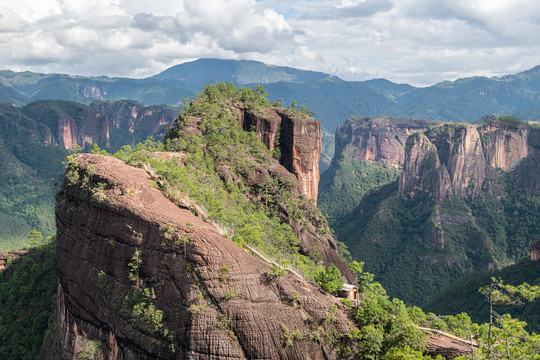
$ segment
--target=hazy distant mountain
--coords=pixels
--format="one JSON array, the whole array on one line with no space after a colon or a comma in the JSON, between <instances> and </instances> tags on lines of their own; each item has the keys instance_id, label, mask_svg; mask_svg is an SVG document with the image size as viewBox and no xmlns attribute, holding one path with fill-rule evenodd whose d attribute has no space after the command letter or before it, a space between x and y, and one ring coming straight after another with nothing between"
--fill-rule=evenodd
<instances>
[{"instance_id":1,"label":"hazy distant mountain","mask_svg":"<svg viewBox=\"0 0 540 360\"><path fill-rule=\"evenodd\" d=\"M329 79L336 80L340 80L337 77L320 72L306 71L288 67L270 65L257 61L239 60L200 59L195 61L174 66L155 76L147 78L153 80L164 81L171 84L183 84L185 88L194 91L199 91L205 84L234 81L239 85L256 84L267 84L280 82L297 83L304 83L310 81L317 81Z\"/></svg>"},{"instance_id":2,"label":"hazy distant mountain","mask_svg":"<svg viewBox=\"0 0 540 360\"><path fill-rule=\"evenodd\" d=\"M426 118L445 121L471 121L486 115L516 114L528 120L537 120L540 116L540 66L521 73L499 77L474 77L442 82L429 87L419 88L406 84L396 84L384 79L349 82L324 73L270 65L261 62L244 60L201 59L174 66L156 75L143 79L74 76L62 74L41 74L26 72L0 71L0 101L20 105L36 100L48 99L69 100L88 104L95 100L131 99L146 105L157 104L181 104L183 99L201 90L204 85L229 80L245 87L263 83L271 100L282 99L285 105L289 105L293 100L310 108L321 123L325 134L323 148L323 171L333 155L333 137L335 128L351 115L408 117Z\"/></svg>"}]
</instances>

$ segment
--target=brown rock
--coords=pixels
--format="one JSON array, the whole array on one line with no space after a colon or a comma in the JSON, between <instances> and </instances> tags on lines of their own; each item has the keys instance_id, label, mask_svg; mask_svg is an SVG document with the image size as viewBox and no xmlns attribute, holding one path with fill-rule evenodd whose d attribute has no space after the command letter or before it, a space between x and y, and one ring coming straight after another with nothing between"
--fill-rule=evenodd
<instances>
[{"instance_id":1,"label":"brown rock","mask_svg":"<svg viewBox=\"0 0 540 360\"><path fill-rule=\"evenodd\" d=\"M257 111L247 110L239 116L240 123L246 131L254 130L268 149L273 150L278 145L281 153L280 162L287 170L295 175L299 181L301 190L308 198L316 201L318 193L318 183L320 179L319 168L319 160L322 148L322 130L319 122L309 117L280 108L269 108Z\"/></svg>"},{"instance_id":2,"label":"brown rock","mask_svg":"<svg viewBox=\"0 0 540 360\"><path fill-rule=\"evenodd\" d=\"M437 123L436 121L422 119L406 118L393 118L384 116L372 117L350 116L342 127L340 125L336 131L336 158L345 157L355 160L359 160L363 159L373 161L378 161L402 167L405 160L405 144L408 136L418 131L427 129L428 127Z\"/></svg>"},{"instance_id":3,"label":"brown rock","mask_svg":"<svg viewBox=\"0 0 540 360\"><path fill-rule=\"evenodd\" d=\"M495 194L502 192L496 180L498 175L496 169L507 171L520 170L518 178L521 185L532 195L540 194L540 185L539 176L534 176L540 172L538 165L540 142L539 132L518 121L505 125L493 120L489 124L477 128L471 124L465 125L446 124L438 127L433 127L425 132L425 137L411 136L408 141L404 171L400 176L400 194L412 196L414 192L423 191L430 193L432 197L441 200L456 195L473 199L478 196L480 189L485 188ZM434 157L434 148L437 156L429 162L425 160Z\"/></svg>"},{"instance_id":4,"label":"brown rock","mask_svg":"<svg viewBox=\"0 0 540 360\"><path fill-rule=\"evenodd\" d=\"M107 115L111 122L111 126L117 129L123 129L144 138L151 135L157 137L163 137L168 127L172 125L174 118L178 116L178 110L163 105L145 106L137 102L129 100L118 100L120 101L93 102L90 106Z\"/></svg>"},{"instance_id":5,"label":"brown rock","mask_svg":"<svg viewBox=\"0 0 540 360\"><path fill-rule=\"evenodd\" d=\"M540 240L539 240L531 247L530 252L530 260L534 261L538 261L540 258Z\"/></svg>"},{"instance_id":6,"label":"brown rock","mask_svg":"<svg viewBox=\"0 0 540 360\"><path fill-rule=\"evenodd\" d=\"M0 252L0 271L2 271L6 269L10 261L12 261L20 257L28 254L28 251L24 250L17 249L7 252Z\"/></svg>"},{"instance_id":7,"label":"brown rock","mask_svg":"<svg viewBox=\"0 0 540 360\"><path fill-rule=\"evenodd\" d=\"M72 149L75 144L79 145L83 149L96 143L110 148L109 119L105 116L95 111L90 111L85 113L78 119L73 119L64 115L60 115L58 118L58 136L65 149Z\"/></svg>"},{"instance_id":8,"label":"brown rock","mask_svg":"<svg viewBox=\"0 0 540 360\"><path fill-rule=\"evenodd\" d=\"M481 140L477 128L471 125L442 125L444 126L429 129L425 134L416 134L408 139L405 166L399 180L399 190L402 195L414 196L415 192L423 191L429 194L432 198L442 200L457 195L464 197L472 197L476 196L483 183L486 176L486 164Z\"/></svg>"},{"instance_id":9,"label":"brown rock","mask_svg":"<svg viewBox=\"0 0 540 360\"><path fill-rule=\"evenodd\" d=\"M179 208L150 186L151 178L146 172L129 166L114 158L86 153L75 158L80 165L79 177L89 180L86 186L65 184L57 199L57 255L59 270L59 288L54 322L47 335L40 355L40 359L70 359L82 352L97 359L275 359L332 359L337 357L321 337L320 343L312 337L325 326L332 326L339 334L350 331L345 314L338 310L335 322L325 323L329 307L336 299L291 274L280 277L269 276L270 265L246 252L221 235L210 225L188 211ZM136 288L137 284L148 291L157 308L165 315L158 328L141 314L133 318L125 311L130 309L123 300L128 293L141 293ZM130 280L130 266L136 250L141 251L141 263L137 272L138 281ZM99 197L91 190L98 181L107 185ZM172 228L175 235L168 239L160 234L164 226ZM93 170L91 176L86 170L91 166Z\"/></svg>"},{"instance_id":10,"label":"brown rock","mask_svg":"<svg viewBox=\"0 0 540 360\"><path fill-rule=\"evenodd\" d=\"M428 355L435 357L439 355L443 356L446 359L451 360L461 356L471 355L472 351L471 345L466 343L466 341L454 339L438 334L434 333L432 334L428 334L426 341L426 346L428 350Z\"/></svg>"},{"instance_id":11,"label":"brown rock","mask_svg":"<svg viewBox=\"0 0 540 360\"><path fill-rule=\"evenodd\" d=\"M487 126L480 130L485 143L486 155L487 163L494 168L499 168L505 171L512 171L523 159L527 157L529 152L528 147L528 129L524 123L513 126L506 126L493 122Z\"/></svg>"},{"instance_id":12,"label":"brown rock","mask_svg":"<svg viewBox=\"0 0 540 360\"><path fill-rule=\"evenodd\" d=\"M419 192L427 192L431 197L439 199L446 198L450 180L448 172L445 168L440 168L440 163L436 147L424 134L418 133L411 136L407 141L406 157L403 171L398 180L399 190L400 194L413 198L415 194Z\"/></svg>"}]
</instances>

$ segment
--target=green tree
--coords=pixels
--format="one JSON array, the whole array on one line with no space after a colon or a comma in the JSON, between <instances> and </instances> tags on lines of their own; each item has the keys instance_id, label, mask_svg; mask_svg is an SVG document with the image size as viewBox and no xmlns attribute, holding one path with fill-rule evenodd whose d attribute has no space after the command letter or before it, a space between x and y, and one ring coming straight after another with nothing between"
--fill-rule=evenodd
<instances>
[{"instance_id":1,"label":"green tree","mask_svg":"<svg viewBox=\"0 0 540 360\"><path fill-rule=\"evenodd\" d=\"M41 232L39 232L34 229L28 234L27 238L29 243L32 247L42 245L43 236Z\"/></svg>"},{"instance_id":2,"label":"green tree","mask_svg":"<svg viewBox=\"0 0 540 360\"><path fill-rule=\"evenodd\" d=\"M140 289L140 267L142 263L142 251L137 249L134 254L131 260L133 260L132 261L128 263L128 265L130 269L129 276L132 281L136 281L137 290L138 289Z\"/></svg>"},{"instance_id":3,"label":"green tree","mask_svg":"<svg viewBox=\"0 0 540 360\"><path fill-rule=\"evenodd\" d=\"M533 301L540 296L540 285L532 286L527 283L524 283L517 286L504 284L502 279L497 279L492 277L490 284L478 290L486 297L486 298L489 303L489 314L488 347L491 347L491 339L493 324L493 318L496 317L501 320L503 318L493 310L493 306L496 305L502 306L515 305L519 306L523 304L523 300Z\"/></svg>"},{"instance_id":4,"label":"green tree","mask_svg":"<svg viewBox=\"0 0 540 360\"><path fill-rule=\"evenodd\" d=\"M331 264L326 269L322 266L317 269L314 276L317 283L323 287L325 291L335 295L342 289L345 282L345 278L341 276L339 269L335 265Z\"/></svg>"}]
</instances>

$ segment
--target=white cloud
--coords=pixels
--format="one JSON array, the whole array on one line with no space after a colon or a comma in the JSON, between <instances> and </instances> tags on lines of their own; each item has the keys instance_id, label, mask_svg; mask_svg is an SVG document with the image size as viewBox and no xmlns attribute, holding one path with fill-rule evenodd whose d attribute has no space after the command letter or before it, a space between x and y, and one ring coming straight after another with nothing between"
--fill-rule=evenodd
<instances>
[{"instance_id":1,"label":"white cloud","mask_svg":"<svg viewBox=\"0 0 540 360\"><path fill-rule=\"evenodd\" d=\"M236 59L247 58L265 62L333 73L346 79L360 79L384 77L397 82L406 82L422 85L469 75L497 75L525 70L540 63L540 45L536 38L540 30L540 3L528 0L301 0L297 1L275 0L258 1L247 0L3 0L0 8L0 68L63 72L85 75L145 76L154 74L178 63L204 57Z\"/></svg>"}]
</instances>

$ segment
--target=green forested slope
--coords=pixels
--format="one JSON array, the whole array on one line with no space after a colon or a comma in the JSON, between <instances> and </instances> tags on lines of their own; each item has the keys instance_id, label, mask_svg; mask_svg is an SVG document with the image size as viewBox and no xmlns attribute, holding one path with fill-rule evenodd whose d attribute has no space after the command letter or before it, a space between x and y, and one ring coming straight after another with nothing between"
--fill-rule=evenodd
<instances>
[{"instance_id":1,"label":"green forested slope","mask_svg":"<svg viewBox=\"0 0 540 360\"><path fill-rule=\"evenodd\" d=\"M321 179L319 183L319 189L318 206L325 215L332 226L338 220L350 213L357 207L365 193L372 188L384 184L395 181L399 173L398 169L380 162L375 162L367 160L355 160L344 157L338 160L334 160L329 169L321 175Z\"/></svg>"},{"instance_id":2,"label":"green forested slope","mask_svg":"<svg viewBox=\"0 0 540 360\"><path fill-rule=\"evenodd\" d=\"M35 123L18 112L14 116L11 112L16 111L8 106L3 106L0 110L0 125L5 131L0 132L0 166L2 170L0 174L0 225L0 251L5 251L15 248L19 248L26 244L26 235L33 229L37 230L48 236L54 234L54 215L52 211L54 207L54 185L63 170L62 162L68 152L56 146L44 146L40 132L35 128ZM18 123L13 123L13 119L19 119Z\"/></svg>"},{"instance_id":3,"label":"green forested slope","mask_svg":"<svg viewBox=\"0 0 540 360\"><path fill-rule=\"evenodd\" d=\"M540 233L540 197L530 194L524 185L531 174L531 164L525 160L514 172L500 173L496 181L499 193L483 192L481 196L473 200L455 196L448 200L437 201L419 193L412 199L406 199L398 194L396 182L374 190L365 195L360 204L352 213L339 221L333 227L338 238L348 246L353 258L366 262L366 269L374 274L392 296L398 297L410 304L424 304L436 293L470 271L504 266L526 256L532 243L536 241ZM444 234L443 240L436 234L441 228Z\"/></svg>"},{"instance_id":4,"label":"green forested slope","mask_svg":"<svg viewBox=\"0 0 540 360\"><path fill-rule=\"evenodd\" d=\"M0 273L0 359L34 360L38 358L39 353L47 327L49 318L52 314L57 290L57 282L55 248L54 238L45 245L30 249L28 254L10 263L7 269Z\"/></svg>"},{"instance_id":5,"label":"green forested slope","mask_svg":"<svg viewBox=\"0 0 540 360\"><path fill-rule=\"evenodd\" d=\"M425 310L444 315L451 315L463 312L468 313L475 322L488 322L489 308L486 298L477 290L491 283L491 277L500 278L507 284L516 285L526 282L532 285L536 284L540 284L540 261L533 261L526 259L505 268L501 270L490 273L484 272L476 272L469 274L443 290L432 298L424 307ZM529 331L540 332L540 301L527 302L522 306L496 306L495 310L500 314L508 313L515 317L527 322Z\"/></svg>"}]
</instances>

